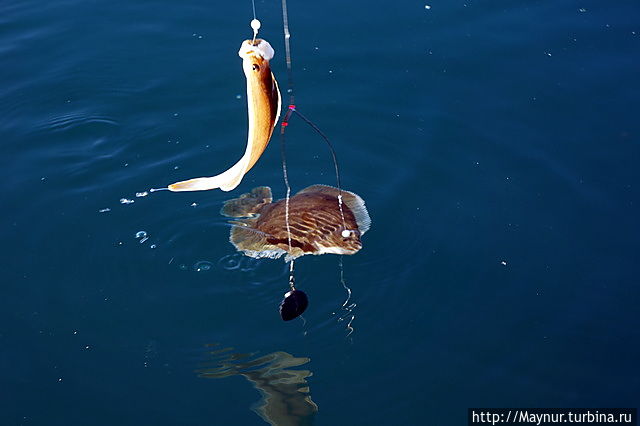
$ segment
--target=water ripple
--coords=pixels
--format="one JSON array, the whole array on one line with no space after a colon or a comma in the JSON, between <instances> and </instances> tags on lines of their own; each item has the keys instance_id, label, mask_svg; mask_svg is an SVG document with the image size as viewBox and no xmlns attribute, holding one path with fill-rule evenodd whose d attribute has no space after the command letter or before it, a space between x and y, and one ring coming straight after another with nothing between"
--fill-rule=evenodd
<instances>
[{"instance_id":1,"label":"water ripple","mask_svg":"<svg viewBox=\"0 0 640 426\"><path fill-rule=\"evenodd\" d=\"M96 114L88 114L83 111L81 112L72 112L52 117L41 123L36 123L32 130L35 132L55 132L68 131L80 127L94 124L118 127L119 125L118 121L108 116Z\"/></svg>"}]
</instances>

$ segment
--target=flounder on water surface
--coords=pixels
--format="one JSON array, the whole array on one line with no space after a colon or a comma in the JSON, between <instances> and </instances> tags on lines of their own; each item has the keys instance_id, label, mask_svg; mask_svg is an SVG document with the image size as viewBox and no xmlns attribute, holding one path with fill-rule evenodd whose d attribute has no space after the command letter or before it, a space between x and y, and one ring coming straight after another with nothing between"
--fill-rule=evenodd
<instances>
[{"instance_id":1,"label":"flounder on water surface","mask_svg":"<svg viewBox=\"0 0 640 426\"><path fill-rule=\"evenodd\" d=\"M238 250L251 257L258 258L266 257L277 258L287 253L286 261L308 254L354 254L362 248L361 237L370 227L371 221L363 200L357 195L351 192L324 185L313 185L300 191L289 199L289 226L291 238L290 250L286 221L286 199L272 202L271 188L264 186L255 188L250 192L226 202L221 210L222 215L234 218L243 218L230 222L234 225L230 233L230 241ZM342 199L342 213L340 210L339 195Z\"/></svg>"}]
</instances>

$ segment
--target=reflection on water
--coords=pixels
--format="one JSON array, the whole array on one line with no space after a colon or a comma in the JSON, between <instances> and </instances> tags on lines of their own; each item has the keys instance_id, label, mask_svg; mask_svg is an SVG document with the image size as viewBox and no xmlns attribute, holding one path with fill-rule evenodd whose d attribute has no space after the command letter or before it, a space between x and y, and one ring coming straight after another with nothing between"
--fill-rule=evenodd
<instances>
[{"instance_id":1,"label":"reflection on water","mask_svg":"<svg viewBox=\"0 0 640 426\"><path fill-rule=\"evenodd\" d=\"M210 352L212 359L202 368L197 371L199 377L219 379L237 375L245 376L260 393L262 398L252 408L262 419L272 425L284 426L289 425L311 425L318 408L311 398L308 384L306 378L312 375L312 371L306 370L291 369L308 363L310 359L306 357L295 357L285 352L280 351L261 356L254 353L239 353L233 352L233 348L222 348ZM216 343L209 347L217 347Z\"/></svg>"}]
</instances>

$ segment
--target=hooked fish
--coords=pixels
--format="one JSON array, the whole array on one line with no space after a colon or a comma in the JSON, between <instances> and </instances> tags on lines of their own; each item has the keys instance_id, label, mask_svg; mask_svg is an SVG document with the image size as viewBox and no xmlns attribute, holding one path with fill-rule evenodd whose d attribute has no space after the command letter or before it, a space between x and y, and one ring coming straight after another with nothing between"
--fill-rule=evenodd
<instances>
[{"instance_id":1,"label":"hooked fish","mask_svg":"<svg viewBox=\"0 0 640 426\"><path fill-rule=\"evenodd\" d=\"M243 60L243 69L247 83L248 129L248 139L245 153L237 163L224 172L212 177L202 177L179 182L169 185L168 189L175 192L208 190L218 188L224 191L231 191L239 185L244 175L255 165L267 146L279 117L281 109L281 98L277 82L271 71L269 61L274 57L274 50L266 40L260 39L244 40L238 53Z\"/></svg>"},{"instance_id":2,"label":"hooked fish","mask_svg":"<svg viewBox=\"0 0 640 426\"><path fill-rule=\"evenodd\" d=\"M258 258L266 257L277 258L286 253L286 261L308 254L318 255L328 253L353 255L362 248L361 236L370 229L371 221L363 200L354 193L324 185L313 185L300 191L289 199L289 226L291 241L289 246L289 237L286 224L286 199L273 202L271 188L264 186L255 188L250 192L225 202L221 210L222 215L233 218L243 218L230 222L234 225L230 232L230 242L247 256ZM339 195L342 201L340 209Z\"/></svg>"}]
</instances>

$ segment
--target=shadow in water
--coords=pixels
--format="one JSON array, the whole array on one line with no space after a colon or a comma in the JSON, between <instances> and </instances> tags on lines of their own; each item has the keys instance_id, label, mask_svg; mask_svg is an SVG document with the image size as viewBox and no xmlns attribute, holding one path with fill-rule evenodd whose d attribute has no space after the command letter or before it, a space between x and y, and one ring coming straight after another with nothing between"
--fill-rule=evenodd
<instances>
[{"instance_id":1,"label":"shadow in water","mask_svg":"<svg viewBox=\"0 0 640 426\"><path fill-rule=\"evenodd\" d=\"M303 357L295 357L285 352L279 351L260 356L255 353L236 353L233 348L223 348L210 351L210 360L197 370L199 377L219 379L237 375L244 376L261 393L261 399L252 408L262 419L272 425L284 426L293 425L311 425L319 407L311 400L309 387L306 378L311 376L312 372L308 370L291 369L308 363L311 358ZM213 348L220 346L216 344L207 345Z\"/></svg>"}]
</instances>

